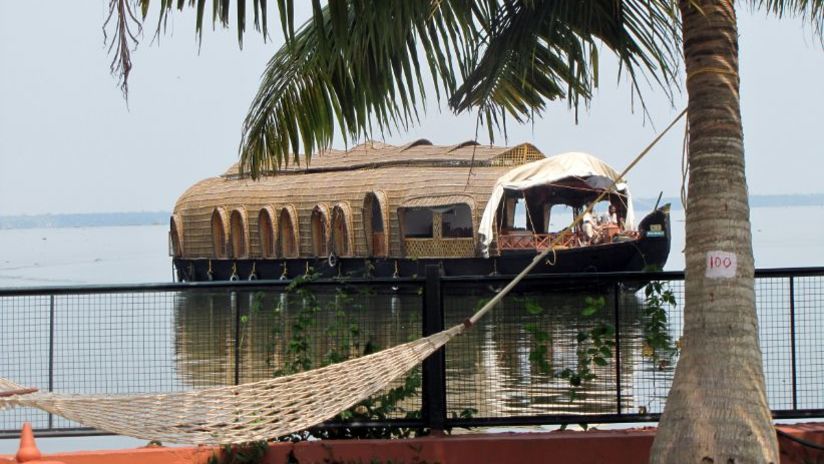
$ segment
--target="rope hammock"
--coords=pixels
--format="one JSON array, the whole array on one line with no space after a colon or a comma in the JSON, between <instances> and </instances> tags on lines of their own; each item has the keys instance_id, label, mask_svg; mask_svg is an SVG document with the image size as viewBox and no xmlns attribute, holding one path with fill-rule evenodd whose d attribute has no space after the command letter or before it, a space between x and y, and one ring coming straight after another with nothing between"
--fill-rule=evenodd
<instances>
[{"instance_id":1,"label":"rope hammock","mask_svg":"<svg viewBox=\"0 0 824 464\"><path fill-rule=\"evenodd\" d=\"M297 374L233 386L209 388L180 393L124 395L84 395L37 392L0 377L0 410L12 407L34 407L90 427L136 438L184 444L233 444L272 439L309 428L330 418L378 392L419 364L426 358L453 338L472 326L492 308L538 264L547 257L557 243L552 243L492 299L462 324L423 338L369 355ZM618 178L623 178L675 123L685 114L685 109L659 136L626 167ZM613 188L603 191L565 230L577 226L598 202Z\"/></svg>"},{"instance_id":2,"label":"rope hammock","mask_svg":"<svg viewBox=\"0 0 824 464\"><path fill-rule=\"evenodd\" d=\"M0 398L0 410L6 407L34 407L94 428L141 439L190 444L232 444L271 439L308 428L332 417L379 391L414 367L464 329L464 325L458 325L442 332L369 355L297 374L235 386L211 388L171 394L111 395L70 395L44 392L23 394L22 387L0 378L0 389L20 393Z\"/></svg>"}]
</instances>

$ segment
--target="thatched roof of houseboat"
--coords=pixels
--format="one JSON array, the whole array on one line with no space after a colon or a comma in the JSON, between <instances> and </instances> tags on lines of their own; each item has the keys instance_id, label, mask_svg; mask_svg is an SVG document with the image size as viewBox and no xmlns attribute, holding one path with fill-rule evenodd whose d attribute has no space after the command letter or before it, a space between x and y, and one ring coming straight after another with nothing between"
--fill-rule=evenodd
<instances>
[{"instance_id":1,"label":"thatched roof of houseboat","mask_svg":"<svg viewBox=\"0 0 824 464\"><path fill-rule=\"evenodd\" d=\"M296 255L310 255L313 246L311 228L313 210L326 211L326 222L333 222L336 213L345 219L354 256L363 255L369 250L365 238L364 210L367 199L371 194L379 202L387 231L389 255L401 256L400 226L395 214L399 208L441 207L463 203L470 206L474 231L479 221L482 210L497 179L515 166L546 158L534 145L524 143L513 147L486 146L468 142L447 146L432 145L428 140L422 139L400 146L371 142L344 151L330 150L313 158L309 167L293 165L255 180L239 176L237 163L221 176L202 180L187 190L178 200L174 210L180 219L182 255L188 257L208 257L213 255L213 239L239 235L230 231L230 225L235 224L248 243L243 246L252 257L264 255L268 243L260 237L262 228L283 232L284 220L296 240ZM466 252L472 254L474 249L470 238Z\"/></svg>"},{"instance_id":2,"label":"thatched roof of houseboat","mask_svg":"<svg viewBox=\"0 0 824 464\"><path fill-rule=\"evenodd\" d=\"M358 145L348 150L337 150L331 149L313 156L308 166L304 163L284 165L277 174L315 172L363 169L388 166L443 166L447 167L470 166L512 166L543 159L544 155L532 144L525 143L512 147L482 145L472 140L453 145L443 146L433 145L428 139L419 139L404 145L397 146L374 141L369 141ZM235 177L239 175L239 164L235 163L222 176L227 177Z\"/></svg>"}]
</instances>

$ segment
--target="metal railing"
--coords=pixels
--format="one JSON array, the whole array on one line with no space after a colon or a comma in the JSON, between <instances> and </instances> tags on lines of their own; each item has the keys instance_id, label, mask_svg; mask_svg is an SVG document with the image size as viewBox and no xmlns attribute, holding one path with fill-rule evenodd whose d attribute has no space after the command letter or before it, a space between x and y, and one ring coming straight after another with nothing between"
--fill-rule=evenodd
<instances>
[{"instance_id":1,"label":"metal railing","mask_svg":"<svg viewBox=\"0 0 824 464\"><path fill-rule=\"evenodd\" d=\"M432 267L424 277L394 279L309 280L301 286L316 296L314 305L283 281L222 282L8 289L0 289L0 377L48 391L109 394L176 391L254 381L284 373L296 356L312 369L337 358L391 346L459 323L510 280L507 276L445 277ZM403 398L386 417L363 416L355 422L331 421L316 430L400 427L430 428L655 421L662 410L676 363L650 356L645 323L650 315L642 287L649 281L664 282L677 304L667 308L667 334L675 345L682 331L683 272L536 275L528 277L483 320L423 363L417 393ZM769 402L776 418L824 417L824 267L756 270L756 296ZM0 412L0 437L15 436L23 421L31 421L40 436L85 435L100 433L40 411L17 409ZM589 341L579 336L608 325L613 329L604 363L590 366L592 376L576 385L561 372L575 370ZM581 311L599 296L598 312ZM540 345L545 345L544 368L540 368Z\"/></svg>"}]
</instances>

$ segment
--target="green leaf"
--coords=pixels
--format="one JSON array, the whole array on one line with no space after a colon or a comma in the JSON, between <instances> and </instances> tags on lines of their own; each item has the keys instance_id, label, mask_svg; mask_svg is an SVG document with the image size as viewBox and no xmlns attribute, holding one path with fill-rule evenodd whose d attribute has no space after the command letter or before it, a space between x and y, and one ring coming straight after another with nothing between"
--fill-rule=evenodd
<instances>
[{"instance_id":1,"label":"green leaf","mask_svg":"<svg viewBox=\"0 0 824 464\"><path fill-rule=\"evenodd\" d=\"M581 314L586 317L592 316L593 315L598 312L599 308L598 306L592 305L591 306L587 306L583 309Z\"/></svg>"},{"instance_id":2,"label":"green leaf","mask_svg":"<svg viewBox=\"0 0 824 464\"><path fill-rule=\"evenodd\" d=\"M528 299L525 303L526 308L528 313L533 315L537 315L542 313L544 310L542 307L535 302Z\"/></svg>"}]
</instances>

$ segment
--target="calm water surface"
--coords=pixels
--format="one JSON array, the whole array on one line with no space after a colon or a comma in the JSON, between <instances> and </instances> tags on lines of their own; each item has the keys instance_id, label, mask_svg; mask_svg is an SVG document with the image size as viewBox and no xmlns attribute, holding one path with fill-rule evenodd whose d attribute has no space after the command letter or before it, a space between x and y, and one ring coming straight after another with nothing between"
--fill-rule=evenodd
<instances>
[{"instance_id":1,"label":"calm water surface","mask_svg":"<svg viewBox=\"0 0 824 464\"><path fill-rule=\"evenodd\" d=\"M167 253L167 225L152 226L0 230L0 287L88 284L165 282L172 280L171 261ZM820 239L824 224L824 207L817 206L754 208L751 215L753 227L753 242L756 268L774 267L817 266L824 265L824 241ZM675 209L672 213L672 249L666 270L683 270L684 224L684 211Z\"/></svg>"}]
</instances>

